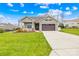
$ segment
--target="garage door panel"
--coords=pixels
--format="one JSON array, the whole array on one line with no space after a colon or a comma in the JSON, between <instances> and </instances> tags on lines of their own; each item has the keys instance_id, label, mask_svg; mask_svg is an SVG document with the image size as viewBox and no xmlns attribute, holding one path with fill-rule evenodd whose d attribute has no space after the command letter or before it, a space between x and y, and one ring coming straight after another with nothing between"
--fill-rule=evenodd
<instances>
[{"instance_id":1,"label":"garage door panel","mask_svg":"<svg viewBox=\"0 0 79 59\"><path fill-rule=\"evenodd\" d=\"M42 30L45 31L54 31L55 29L55 24L42 24Z\"/></svg>"}]
</instances>

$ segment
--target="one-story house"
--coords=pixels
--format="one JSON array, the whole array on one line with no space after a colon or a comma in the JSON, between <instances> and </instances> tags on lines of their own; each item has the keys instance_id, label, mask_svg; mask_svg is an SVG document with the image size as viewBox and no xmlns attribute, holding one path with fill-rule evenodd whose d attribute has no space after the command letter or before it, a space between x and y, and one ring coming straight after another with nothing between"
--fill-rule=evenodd
<instances>
[{"instance_id":1,"label":"one-story house","mask_svg":"<svg viewBox=\"0 0 79 59\"><path fill-rule=\"evenodd\" d=\"M46 15L34 17L26 17L22 18L19 22L19 26L24 29L28 30L32 30L43 31L54 31L58 30L58 25L59 23L57 19L53 18L54 17L47 14Z\"/></svg>"},{"instance_id":2,"label":"one-story house","mask_svg":"<svg viewBox=\"0 0 79 59\"><path fill-rule=\"evenodd\" d=\"M64 26L69 27L67 28L71 28L74 27L79 28L79 19L74 19L72 20L64 20Z\"/></svg>"}]
</instances>

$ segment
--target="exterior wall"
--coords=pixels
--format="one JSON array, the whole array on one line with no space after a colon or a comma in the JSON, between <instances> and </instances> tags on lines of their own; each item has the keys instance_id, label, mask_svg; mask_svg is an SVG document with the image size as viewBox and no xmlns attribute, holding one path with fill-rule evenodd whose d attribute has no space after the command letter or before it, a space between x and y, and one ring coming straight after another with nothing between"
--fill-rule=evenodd
<instances>
[{"instance_id":1,"label":"exterior wall","mask_svg":"<svg viewBox=\"0 0 79 59\"><path fill-rule=\"evenodd\" d=\"M24 23L23 22L19 22L19 26L20 28L24 28Z\"/></svg>"},{"instance_id":2,"label":"exterior wall","mask_svg":"<svg viewBox=\"0 0 79 59\"><path fill-rule=\"evenodd\" d=\"M55 31L58 31L58 27L59 23L57 21L56 25L55 29L57 30Z\"/></svg>"}]
</instances>

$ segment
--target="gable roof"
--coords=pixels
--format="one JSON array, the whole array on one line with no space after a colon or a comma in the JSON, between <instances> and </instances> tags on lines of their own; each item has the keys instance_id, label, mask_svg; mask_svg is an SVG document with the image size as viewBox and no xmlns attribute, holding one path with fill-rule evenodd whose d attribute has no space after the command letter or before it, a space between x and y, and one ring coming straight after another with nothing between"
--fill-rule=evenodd
<instances>
[{"instance_id":1,"label":"gable roof","mask_svg":"<svg viewBox=\"0 0 79 59\"><path fill-rule=\"evenodd\" d=\"M21 21L27 18L29 20L33 20L37 21L41 20L41 21L47 18L51 18L56 21L59 21L54 18L54 17L47 14L44 15L35 17L29 17L31 16L27 17L28 16L23 17L20 21Z\"/></svg>"}]
</instances>

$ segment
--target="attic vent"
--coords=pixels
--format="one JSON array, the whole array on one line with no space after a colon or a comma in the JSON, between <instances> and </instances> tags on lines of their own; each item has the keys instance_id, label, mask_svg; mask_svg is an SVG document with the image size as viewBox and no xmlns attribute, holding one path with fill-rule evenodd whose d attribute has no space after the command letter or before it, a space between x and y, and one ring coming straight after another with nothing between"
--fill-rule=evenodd
<instances>
[{"instance_id":1,"label":"attic vent","mask_svg":"<svg viewBox=\"0 0 79 59\"><path fill-rule=\"evenodd\" d=\"M46 19L51 19L49 17Z\"/></svg>"},{"instance_id":2,"label":"attic vent","mask_svg":"<svg viewBox=\"0 0 79 59\"><path fill-rule=\"evenodd\" d=\"M52 19L48 18L44 21L52 21Z\"/></svg>"},{"instance_id":3,"label":"attic vent","mask_svg":"<svg viewBox=\"0 0 79 59\"><path fill-rule=\"evenodd\" d=\"M47 19L44 21L53 21L51 19Z\"/></svg>"}]
</instances>

